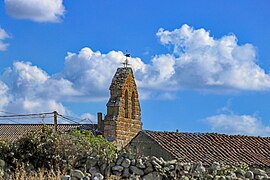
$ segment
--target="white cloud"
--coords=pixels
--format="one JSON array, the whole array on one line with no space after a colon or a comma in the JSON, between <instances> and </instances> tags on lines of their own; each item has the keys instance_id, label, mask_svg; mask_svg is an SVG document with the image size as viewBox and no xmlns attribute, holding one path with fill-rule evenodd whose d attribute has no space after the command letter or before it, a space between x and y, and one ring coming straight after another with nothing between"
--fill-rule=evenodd
<instances>
[{"instance_id":1,"label":"white cloud","mask_svg":"<svg viewBox=\"0 0 270 180\"><path fill-rule=\"evenodd\" d=\"M31 113L57 110L60 113L66 114L71 113L63 106L63 102L78 101L88 101L107 100L109 93L109 87L113 76L117 68L122 66L122 62L124 62L125 58L124 54L119 51L111 51L106 54L103 54L98 51L96 53L89 48L83 48L78 54L70 53L66 56L64 70L54 75L50 75L40 68L31 64L30 62L14 62L13 67L9 68L2 74L1 78L8 88L10 100L5 109L7 111L21 113ZM140 83L151 82L151 86L158 88L157 84L163 83L167 76L171 76L173 73L172 65L174 61L164 61L164 57L167 57L167 54L162 56L156 56L153 60L153 65L148 65L142 62L140 58L132 58L130 59L135 75ZM173 95L166 92L159 93L155 93L157 97L164 99L166 98L171 99ZM149 87L147 90L142 89L141 97L147 98L152 95ZM164 70L164 65L171 66L170 71ZM149 73L153 73L153 76Z\"/></svg>"},{"instance_id":2,"label":"white cloud","mask_svg":"<svg viewBox=\"0 0 270 180\"><path fill-rule=\"evenodd\" d=\"M10 38L10 37L6 31L0 27L0 51L5 51L7 48L9 44L3 42L5 39Z\"/></svg>"},{"instance_id":3,"label":"white cloud","mask_svg":"<svg viewBox=\"0 0 270 180\"><path fill-rule=\"evenodd\" d=\"M237 38L233 35L228 35L218 39L211 37L209 32L203 29L195 30L187 25L183 25L182 27L173 31L167 31L160 29L156 34L164 45L172 46L174 50L172 54L162 54L154 56L148 64L144 63L140 58L133 58L129 61L132 65L137 82L143 97L151 97L151 91L169 91L182 89L205 90L217 92L224 91L247 90L252 91L265 90L269 90L270 86L270 76L260 67L256 63L256 49L252 44L237 45ZM91 94L96 97L100 97L99 93L104 94L109 86L112 77L114 73L124 59L123 53L114 51L104 54L98 51L94 52L89 48L84 48L77 54L70 52L66 58L65 69L63 73L63 77L74 83L88 98ZM88 89L89 85L95 89Z\"/></svg>"},{"instance_id":4,"label":"white cloud","mask_svg":"<svg viewBox=\"0 0 270 180\"><path fill-rule=\"evenodd\" d=\"M0 82L0 110L6 106L9 102L8 88L1 80Z\"/></svg>"},{"instance_id":5,"label":"white cloud","mask_svg":"<svg viewBox=\"0 0 270 180\"><path fill-rule=\"evenodd\" d=\"M123 53L119 51L111 51L107 54L103 54L98 51L94 52L89 48L83 48L78 54L72 53L67 54L65 64L64 71L57 75L73 83L74 87L80 92L81 92L81 96L77 96L82 100L90 101L95 100L100 100L108 97L108 89L111 82L112 78L118 67L122 66L121 62L124 62L125 57ZM145 64L138 58L132 58L130 62L135 72L139 71L143 71Z\"/></svg>"},{"instance_id":6,"label":"white cloud","mask_svg":"<svg viewBox=\"0 0 270 180\"><path fill-rule=\"evenodd\" d=\"M71 82L62 78L58 78L50 76L44 71L28 62L15 62L12 68L7 69L3 74L1 78L4 82L8 88L8 91L10 98L8 105L6 105L6 110L11 112L24 113L32 113L48 111L53 111L57 110L59 113L66 114L69 112L61 103L63 98L67 98L70 96L75 96L80 93L73 89Z\"/></svg>"},{"instance_id":7,"label":"white cloud","mask_svg":"<svg viewBox=\"0 0 270 180\"><path fill-rule=\"evenodd\" d=\"M78 54L69 52L65 59L64 71L57 75L73 83L74 88L80 92L81 96L75 97L80 101L84 101L103 100L108 98L108 89L114 74L119 66L120 68L125 59L123 52L119 51L111 51L106 54L102 54L100 51L95 52L87 47L80 50ZM140 92L140 98L144 98L151 97L151 91L156 90L160 91L173 89L174 81L170 79L174 74L174 59L170 54L165 55L155 56L149 65L145 63L139 58L130 58L129 62L133 69ZM164 98L168 97L170 100L173 96L166 92L166 96L162 95L164 92L155 93L156 95Z\"/></svg>"},{"instance_id":8,"label":"white cloud","mask_svg":"<svg viewBox=\"0 0 270 180\"><path fill-rule=\"evenodd\" d=\"M66 115L69 114L69 110L60 103L55 100L51 99L35 98L29 99L28 97L20 98L16 97L18 98L13 99L13 101L8 104L5 108L8 112L15 112L16 114L23 113L34 113L51 112L56 111L60 114Z\"/></svg>"},{"instance_id":9,"label":"white cloud","mask_svg":"<svg viewBox=\"0 0 270 180\"><path fill-rule=\"evenodd\" d=\"M233 35L228 35L218 39L211 37L209 32L203 29L195 30L187 25L181 27L173 31L168 31L160 29L157 34L160 40L164 45L172 46L174 50L173 53L162 54L153 56L149 63L145 63L139 57L131 58L130 60L140 93L140 99L147 98L172 99L176 97L175 92L180 89L205 90L209 90L217 92L221 90L269 90L270 84L270 76L261 68L256 64L256 50L252 44L237 45L237 38ZM121 66L125 59L123 52L119 51L111 51L107 53L102 53L86 47L81 49L78 53L73 53L69 52L65 58L64 71L50 75L40 68L28 62L15 62L12 67L6 70L0 78L5 84L6 89L4 94L8 94L8 101L3 102L8 109L15 110L17 108L22 112L36 112L42 108L45 110L58 110L64 113L70 112L63 106L63 102L80 101L88 101L107 100L109 95L109 86L116 69Z\"/></svg>"},{"instance_id":10,"label":"white cloud","mask_svg":"<svg viewBox=\"0 0 270 180\"><path fill-rule=\"evenodd\" d=\"M72 83L65 79L53 76L49 76L46 72L36 66L34 66L29 62L14 62L13 67L6 70L3 75L3 78L6 83L9 84L10 89L12 89L12 92L18 92L21 94L23 92L28 94L28 96L33 96L38 95L38 97L50 97L55 96L54 100L55 99L59 99L63 96L73 95L77 95L80 93L72 88Z\"/></svg>"},{"instance_id":11,"label":"white cloud","mask_svg":"<svg viewBox=\"0 0 270 180\"><path fill-rule=\"evenodd\" d=\"M8 14L11 16L15 18L22 19L29 19L38 22L59 22L63 16L65 11L65 9L63 5L63 0L5 0L5 6Z\"/></svg>"},{"instance_id":12,"label":"white cloud","mask_svg":"<svg viewBox=\"0 0 270 180\"><path fill-rule=\"evenodd\" d=\"M135 78L136 76L138 82L138 86L144 89L161 89L165 90L174 88L176 86L175 81L173 77L175 73L174 64L175 66L175 60L173 56L169 54L165 54L163 55L158 55L153 57L150 64L144 64L144 70L139 71L137 72L139 73L135 72Z\"/></svg>"},{"instance_id":13,"label":"white cloud","mask_svg":"<svg viewBox=\"0 0 270 180\"><path fill-rule=\"evenodd\" d=\"M198 89L210 89L219 88L233 90L269 90L270 86L270 76L260 67L256 63L256 48L250 44L238 45L236 35L227 35L217 39L211 37L209 32L204 29L200 29L196 30L187 25L183 25L181 28L170 31L160 29L157 34L162 44L170 46L173 48L173 54L175 62L174 69L175 73L169 80L177 82L177 86L181 88Z\"/></svg>"},{"instance_id":14,"label":"white cloud","mask_svg":"<svg viewBox=\"0 0 270 180\"><path fill-rule=\"evenodd\" d=\"M257 117L249 115L245 115L225 114L218 114L220 115L211 116L207 118L206 117L206 122L211 126L213 131L221 133L232 134L250 135L257 136L270 136L270 126L266 126L262 124L262 122Z\"/></svg>"},{"instance_id":15,"label":"white cloud","mask_svg":"<svg viewBox=\"0 0 270 180\"><path fill-rule=\"evenodd\" d=\"M94 115L90 113L85 113L81 115L80 118L81 119L80 122L83 123L97 123L97 117Z\"/></svg>"}]
</instances>

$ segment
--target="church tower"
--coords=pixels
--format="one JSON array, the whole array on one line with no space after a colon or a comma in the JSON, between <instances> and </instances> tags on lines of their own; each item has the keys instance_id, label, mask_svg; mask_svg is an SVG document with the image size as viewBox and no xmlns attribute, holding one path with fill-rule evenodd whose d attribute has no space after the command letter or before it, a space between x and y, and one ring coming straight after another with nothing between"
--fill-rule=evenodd
<instances>
[{"instance_id":1,"label":"church tower","mask_svg":"<svg viewBox=\"0 0 270 180\"><path fill-rule=\"evenodd\" d=\"M102 123L98 122L103 126L104 137L115 144L119 149L125 146L132 138L136 136L138 132L142 130L141 113L140 105L138 97L138 93L135 81L133 74L132 68L128 67L124 67L122 68L118 68L112 80L110 88L110 98L107 104L107 115Z\"/></svg>"}]
</instances>

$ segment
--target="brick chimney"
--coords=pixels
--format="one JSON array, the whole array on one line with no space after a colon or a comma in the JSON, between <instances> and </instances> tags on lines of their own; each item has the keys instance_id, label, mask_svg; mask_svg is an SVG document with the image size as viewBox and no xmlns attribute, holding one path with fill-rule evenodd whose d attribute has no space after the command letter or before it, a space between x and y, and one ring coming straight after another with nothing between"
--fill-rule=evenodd
<instances>
[{"instance_id":1,"label":"brick chimney","mask_svg":"<svg viewBox=\"0 0 270 180\"><path fill-rule=\"evenodd\" d=\"M98 123L98 131L103 132L104 130L104 122L102 118L102 113L100 112L97 113Z\"/></svg>"}]
</instances>

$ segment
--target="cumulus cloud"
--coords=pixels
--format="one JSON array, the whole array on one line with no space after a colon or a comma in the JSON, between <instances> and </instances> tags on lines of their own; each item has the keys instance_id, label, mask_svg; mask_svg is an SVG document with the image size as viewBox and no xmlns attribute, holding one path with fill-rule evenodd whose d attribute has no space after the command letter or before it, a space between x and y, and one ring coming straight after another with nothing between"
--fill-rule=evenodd
<instances>
[{"instance_id":1,"label":"cumulus cloud","mask_svg":"<svg viewBox=\"0 0 270 180\"><path fill-rule=\"evenodd\" d=\"M73 89L71 82L62 78L58 78L50 76L44 71L36 66L34 66L29 62L15 62L12 68L8 68L3 74L1 78L2 80L8 88L8 92L10 95L11 100L10 101L6 108L7 109L12 112L16 112L29 113L37 112L52 111L56 110L60 113L67 114L67 111L60 101L65 97L66 98L70 96L79 94L80 93Z\"/></svg>"},{"instance_id":2,"label":"cumulus cloud","mask_svg":"<svg viewBox=\"0 0 270 180\"><path fill-rule=\"evenodd\" d=\"M224 114L218 114L220 115L211 116L207 118L206 117L206 122L210 124L211 126L213 131L221 133L232 134L250 135L257 136L270 136L270 126L267 126L263 125L260 119L254 116L248 115L225 114Z\"/></svg>"},{"instance_id":3,"label":"cumulus cloud","mask_svg":"<svg viewBox=\"0 0 270 180\"><path fill-rule=\"evenodd\" d=\"M5 51L7 49L8 45L8 44L4 42L5 39L10 38L10 37L6 31L0 27L0 51Z\"/></svg>"},{"instance_id":4,"label":"cumulus cloud","mask_svg":"<svg viewBox=\"0 0 270 180\"><path fill-rule=\"evenodd\" d=\"M97 119L96 116L90 113L85 113L81 115L80 118L81 119L80 122L83 123L97 123Z\"/></svg>"},{"instance_id":5,"label":"cumulus cloud","mask_svg":"<svg viewBox=\"0 0 270 180\"><path fill-rule=\"evenodd\" d=\"M5 109L9 112L23 113L34 113L51 112L56 111L60 114L66 115L69 114L68 109L62 105L62 103L55 101L57 100L52 99L32 98L25 97L23 98L16 98L7 105Z\"/></svg>"},{"instance_id":6,"label":"cumulus cloud","mask_svg":"<svg viewBox=\"0 0 270 180\"><path fill-rule=\"evenodd\" d=\"M65 64L64 71L57 76L64 78L73 83L74 86L81 94L82 99L87 100L99 100L104 99L107 95L108 89L113 76L116 71L118 67L122 66L121 63L124 62L125 57L123 53L119 51L111 51L105 55L98 51L94 52L89 48L83 48L78 54L74 53L68 53L65 59ZM142 71L144 64L139 58L134 58L129 62L132 64L134 71Z\"/></svg>"},{"instance_id":7,"label":"cumulus cloud","mask_svg":"<svg viewBox=\"0 0 270 180\"><path fill-rule=\"evenodd\" d=\"M173 97L173 92L181 89L202 90L207 90L212 92L229 91L240 91L244 90L251 91L269 90L270 86L270 76L260 67L256 63L256 48L250 44L238 45L236 35L227 35L218 39L211 36L209 32L204 29L200 29L196 30L187 25L186 25L172 31L161 29L157 32L157 36L162 44L173 48L173 53L155 55L148 63L143 62L140 58L132 58L130 59L138 85L141 91L142 97L147 98L151 97L159 91L158 96L159 98L163 92L163 97ZM78 53L68 53L66 59L64 71L61 73L64 78L74 83L75 87L83 94L92 99L91 95L98 97L106 92L116 68L123 62L125 57L121 51L113 51L103 54L99 51L95 52L89 48L85 47Z\"/></svg>"},{"instance_id":8,"label":"cumulus cloud","mask_svg":"<svg viewBox=\"0 0 270 180\"><path fill-rule=\"evenodd\" d=\"M73 83L75 89L81 92L81 96L75 97L80 100L90 101L97 100L103 100L108 98L108 89L114 74L119 66L120 68L125 59L123 52L119 51L111 51L106 54L103 54L98 51L94 52L91 48L86 47L86 48L81 49L79 53L71 53L69 52L65 59L65 64L63 72L62 72L57 75ZM167 91L173 89L174 80L169 79L174 75L174 61L172 55L166 54L168 55L160 55L153 58L150 64L145 63L138 57L128 59L133 69L140 92L141 98L148 98L152 96L151 90L156 90L155 94L164 98L168 97L172 97ZM163 92L156 93L157 91L165 91Z\"/></svg>"},{"instance_id":9,"label":"cumulus cloud","mask_svg":"<svg viewBox=\"0 0 270 180\"><path fill-rule=\"evenodd\" d=\"M22 19L27 19L38 22L59 22L63 16L65 11L64 5L63 4L63 0L25 0L27 1L21 0L5 0L5 6L8 14L11 16L15 18Z\"/></svg>"},{"instance_id":10,"label":"cumulus cloud","mask_svg":"<svg viewBox=\"0 0 270 180\"><path fill-rule=\"evenodd\" d=\"M6 106L9 102L8 88L1 80L0 82L0 110Z\"/></svg>"},{"instance_id":11,"label":"cumulus cloud","mask_svg":"<svg viewBox=\"0 0 270 180\"><path fill-rule=\"evenodd\" d=\"M99 50L95 52L89 48L83 48L77 53L68 53L65 59L65 63L63 71L53 75L50 75L40 68L28 62L14 62L13 66L5 70L5 71L0 78L8 89L10 100L6 106L6 110L11 112L26 113L42 112L47 111L52 111L56 110L60 113L69 115L70 111L63 106L63 102L86 101L92 101L107 100L109 95L109 88L112 78L118 67L121 67L125 59L124 54L120 51L111 51L106 54L102 54ZM173 69L165 72L163 68L163 64L172 64L172 61L164 61L164 57L168 58L167 55L163 55L154 57L152 65L146 64L139 58L130 58L130 64L132 65L135 75L138 79L139 84L145 84L146 81L152 84L148 86L159 88L158 84L163 83L167 76L173 75ZM161 93L154 92L157 97L164 99L170 99L174 97L165 91ZM141 94L141 98L146 98L152 95L153 93L149 90L143 90ZM151 76L150 72L154 74Z\"/></svg>"},{"instance_id":12,"label":"cumulus cloud","mask_svg":"<svg viewBox=\"0 0 270 180\"><path fill-rule=\"evenodd\" d=\"M173 50L172 56L174 57L175 65L173 66L174 70L174 76L168 80L176 81L178 87L193 89L201 89L220 88L232 90L268 90L270 87L270 76L260 67L256 63L256 48L251 44L238 45L236 36L232 34L217 38L212 37L209 32L204 29L194 29L188 25L184 25L180 28L172 31L161 29L156 33L161 43L172 48Z\"/></svg>"},{"instance_id":13,"label":"cumulus cloud","mask_svg":"<svg viewBox=\"0 0 270 180\"><path fill-rule=\"evenodd\" d=\"M174 50L171 53L155 55L148 63L143 62L139 57L132 57L129 61L133 69L136 80L140 93L140 98L148 98L171 99L176 98L176 92L181 89L206 90L217 92L221 90L235 90L240 91L247 90L252 91L269 90L270 84L270 76L260 67L256 63L256 48L250 44L238 45L236 35L227 35L220 38L215 38L211 36L209 32L204 29L194 29L188 25L185 25L172 31L161 29L157 32L157 36L162 44ZM63 113L70 112L63 106L63 102L107 100L109 95L109 86L116 69L121 66L125 59L124 53L120 51L112 51L105 53L98 51L93 51L89 46L81 49L78 53L68 52L66 57L63 71L50 75L40 68L31 64L30 62L16 62L2 74L1 79L3 82L5 91L2 90L7 98L3 104L10 109L14 110L18 109L22 112L36 112L41 109L52 110L57 110Z\"/></svg>"}]
</instances>

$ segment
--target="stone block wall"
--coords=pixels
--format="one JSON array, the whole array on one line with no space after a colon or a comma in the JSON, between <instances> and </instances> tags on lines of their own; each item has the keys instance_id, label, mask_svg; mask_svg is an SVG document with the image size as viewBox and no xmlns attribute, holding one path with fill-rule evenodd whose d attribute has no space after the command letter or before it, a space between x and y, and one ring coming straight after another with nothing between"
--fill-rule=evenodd
<instances>
[{"instance_id":1,"label":"stone block wall","mask_svg":"<svg viewBox=\"0 0 270 180\"><path fill-rule=\"evenodd\" d=\"M137 154L143 156L153 156L162 157L166 160L169 160L174 159L174 158L171 153L170 153L163 148L156 142L152 139L147 136L144 135L144 133L138 133L136 137L131 141L128 144L125 148L130 152L134 154Z\"/></svg>"},{"instance_id":2,"label":"stone block wall","mask_svg":"<svg viewBox=\"0 0 270 180\"><path fill-rule=\"evenodd\" d=\"M116 130L115 132L116 126L116 122L114 121L104 121L104 136L107 140L112 141L114 141L116 138Z\"/></svg>"}]
</instances>

